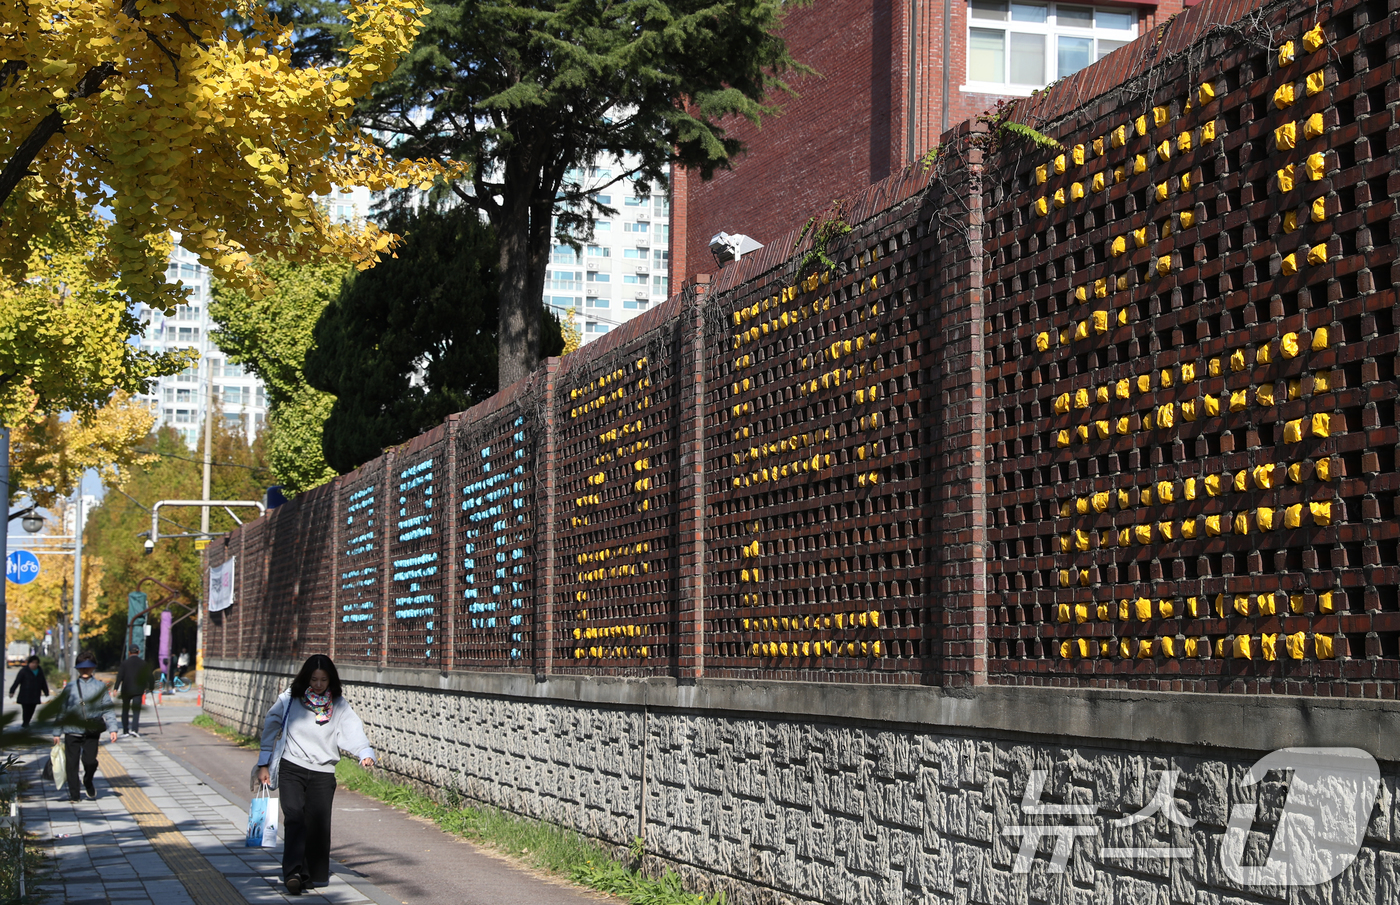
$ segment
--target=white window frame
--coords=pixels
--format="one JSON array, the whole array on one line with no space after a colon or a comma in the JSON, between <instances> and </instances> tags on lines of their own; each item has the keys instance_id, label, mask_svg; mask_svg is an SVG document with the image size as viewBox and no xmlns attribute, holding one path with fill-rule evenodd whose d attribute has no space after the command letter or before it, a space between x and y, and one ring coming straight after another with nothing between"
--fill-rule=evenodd
<instances>
[{"instance_id":1,"label":"white window frame","mask_svg":"<svg viewBox=\"0 0 1400 905\"><path fill-rule=\"evenodd\" d=\"M1119 42L1131 42L1139 36L1140 14L1137 6L1047 2L1047 21L1043 23L1012 21L1010 12L1012 4L1008 3L1008 19L1000 20L974 18L972 4L969 0L966 9L967 80L959 89L964 92L1007 96L1027 96L1059 78L1057 72L1057 48L1055 38L1061 36L1094 39L1091 65L1116 47ZM1054 77L1038 84L1016 83L1010 81L1011 67L1011 41L1008 34L1012 33L1044 35L1046 43L1046 66L1051 69ZM1001 31L1005 36L1003 48L1005 82L974 81L970 76L972 64L972 34L974 30ZM1099 27L1085 28L1058 24L1058 9L1060 5L1121 14L1126 13L1134 17L1134 27L1129 30L1108 29ZM1100 41L1115 41L1115 46L1103 50Z\"/></svg>"}]
</instances>

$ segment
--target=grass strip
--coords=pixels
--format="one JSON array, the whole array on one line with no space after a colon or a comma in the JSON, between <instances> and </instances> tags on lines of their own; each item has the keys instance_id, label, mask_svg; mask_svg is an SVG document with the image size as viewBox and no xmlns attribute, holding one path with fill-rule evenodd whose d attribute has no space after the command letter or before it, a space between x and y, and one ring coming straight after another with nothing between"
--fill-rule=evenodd
<instances>
[{"instance_id":1,"label":"grass strip","mask_svg":"<svg viewBox=\"0 0 1400 905\"><path fill-rule=\"evenodd\" d=\"M709 899L685 890L678 875L668 868L660 879L653 879L614 859L606 848L571 830L490 808L445 805L408 786L372 774L350 759L342 759L335 771L339 785L433 822L445 832L492 846L539 869L562 875L583 886L622 898L635 905L723 905L726 897L722 891ZM640 845L633 845L633 860L638 860L641 853Z\"/></svg>"},{"instance_id":2,"label":"grass strip","mask_svg":"<svg viewBox=\"0 0 1400 905\"><path fill-rule=\"evenodd\" d=\"M257 738L243 734L214 720L206 714L199 714L192 719L192 724L215 734L232 742L242 748L260 748L260 742Z\"/></svg>"}]
</instances>

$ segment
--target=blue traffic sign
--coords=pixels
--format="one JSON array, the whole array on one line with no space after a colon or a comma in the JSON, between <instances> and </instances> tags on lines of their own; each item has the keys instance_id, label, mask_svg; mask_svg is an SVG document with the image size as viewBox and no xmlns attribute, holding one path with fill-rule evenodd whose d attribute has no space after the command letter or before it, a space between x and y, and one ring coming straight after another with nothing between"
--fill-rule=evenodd
<instances>
[{"instance_id":1,"label":"blue traffic sign","mask_svg":"<svg viewBox=\"0 0 1400 905\"><path fill-rule=\"evenodd\" d=\"M19 585L28 584L36 579L40 571L40 562L34 554L26 550L16 550L8 554L6 561L6 578L12 583Z\"/></svg>"}]
</instances>

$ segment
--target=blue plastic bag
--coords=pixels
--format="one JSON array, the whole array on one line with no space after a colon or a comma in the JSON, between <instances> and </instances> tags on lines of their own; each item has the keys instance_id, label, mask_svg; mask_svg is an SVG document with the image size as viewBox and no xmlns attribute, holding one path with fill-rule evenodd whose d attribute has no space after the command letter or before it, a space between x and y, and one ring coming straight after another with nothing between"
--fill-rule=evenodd
<instances>
[{"instance_id":1,"label":"blue plastic bag","mask_svg":"<svg viewBox=\"0 0 1400 905\"><path fill-rule=\"evenodd\" d=\"M278 826L278 811L277 800L269 797L266 791L262 791L251 800L245 847L252 848L275 848L277 844Z\"/></svg>"}]
</instances>

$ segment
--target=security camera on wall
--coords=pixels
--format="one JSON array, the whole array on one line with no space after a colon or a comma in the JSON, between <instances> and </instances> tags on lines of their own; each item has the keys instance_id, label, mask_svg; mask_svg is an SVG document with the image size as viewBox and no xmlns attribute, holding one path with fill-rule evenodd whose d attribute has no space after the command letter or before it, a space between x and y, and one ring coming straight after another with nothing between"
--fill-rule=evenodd
<instances>
[{"instance_id":1,"label":"security camera on wall","mask_svg":"<svg viewBox=\"0 0 1400 905\"><path fill-rule=\"evenodd\" d=\"M765 246L750 237L740 234L732 235L721 231L709 241L709 248L717 263L722 266L730 261L739 261L743 255L760 249Z\"/></svg>"}]
</instances>

